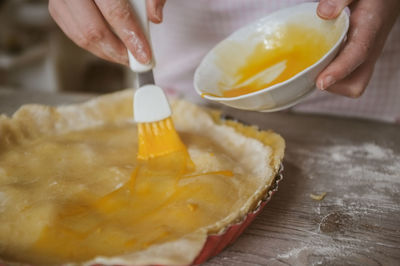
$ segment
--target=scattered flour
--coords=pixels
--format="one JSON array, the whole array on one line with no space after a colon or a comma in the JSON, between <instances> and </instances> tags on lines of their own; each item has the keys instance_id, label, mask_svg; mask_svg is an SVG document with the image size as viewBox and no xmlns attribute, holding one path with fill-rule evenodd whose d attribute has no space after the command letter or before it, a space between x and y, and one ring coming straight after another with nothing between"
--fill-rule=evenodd
<instances>
[{"instance_id":1,"label":"scattered flour","mask_svg":"<svg viewBox=\"0 0 400 266\"><path fill-rule=\"evenodd\" d=\"M277 258L281 259L285 259L294 258L298 257L300 253L309 248L305 246L304 247L298 248L294 248L290 250L289 250L285 253L279 254L278 253Z\"/></svg>"},{"instance_id":2,"label":"scattered flour","mask_svg":"<svg viewBox=\"0 0 400 266\"><path fill-rule=\"evenodd\" d=\"M393 151L390 149L386 149L379 146L373 143L366 143L362 146L350 145L341 145L333 146L329 148L329 152L331 152L332 160L339 162L344 162L348 160L355 157L359 158L361 157L367 159L385 160L393 156Z\"/></svg>"},{"instance_id":3,"label":"scattered flour","mask_svg":"<svg viewBox=\"0 0 400 266\"><path fill-rule=\"evenodd\" d=\"M307 243L303 246L290 249L276 256L276 259L283 261L291 265L324 265L326 262L339 256L344 256L350 253L347 246L339 245L332 240L326 239L317 242L311 243Z\"/></svg>"},{"instance_id":4,"label":"scattered flour","mask_svg":"<svg viewBox=\"0 0 400 266\"><path fill-rule=\"evenodd\" d=\"M347 186L346 193L341 196L345 198L360 197L365 197L372 200L384 200L388 197L390 198L394 195L400 193L400 154L396 153L390 148L379 146L374 143L364 143L360 145L347 144L333 145L322 147L319 146L309 150L304 147L299 147L287 156L289 161L294 161L295 165L300 165L302 169L310 170L306 173L307 177L315 183L315 191L325 191L330 192L339 187ZM317 182L324 177L324 182Z\"/></svg>"},{"instance_id":5,"label":"scattered flour","mask_svg":"<svg viewBox=\"0 0 400 266\"><path fill-rule=\"evenodd\" d=\"M363 257L362 252L376 254L377 248L376 239L371 235L364 233L373 230L380 230L381 226L379 218L382 214L387 217L390 212L396 215L400 214L400 200L398 196L400 192L400 154L389 147L380 146L375 143L368 142L357 145L350 143L345 143L323 146L297 146L287 152L286 160L302 170L301 174L306 177L307 187L312 187L312 191L305 191L304 195L318 191L326 191L329 195L322 201L313 203L312 208L316 225L301 245L297 244L277 254L273 260L278 264L282 262L292 265L323 265L336 262L338 258L352 258L356 252L362 255L355 255Z\"/></svg>"}]
</instances>

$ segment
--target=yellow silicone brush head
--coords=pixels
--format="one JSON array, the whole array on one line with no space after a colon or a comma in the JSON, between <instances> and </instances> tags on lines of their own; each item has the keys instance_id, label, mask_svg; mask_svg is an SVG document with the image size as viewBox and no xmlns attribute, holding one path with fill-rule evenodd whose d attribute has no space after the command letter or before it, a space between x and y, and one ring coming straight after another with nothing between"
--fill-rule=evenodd
<instances>
[{"instance_id":1,"label":"yellow silicone brush head","mask_svg":"<svg viewBox=\"0 0 400 266\"><path fill-rule=\"evenodd\" d=\"M173 123L172 119L173 118L169 117L160 121L148 123L138 123L138 153L137 158L141 160L148 160L157 157L180 151L186 151L186 148L175 129Z\"/></svg>"}]
</instances>

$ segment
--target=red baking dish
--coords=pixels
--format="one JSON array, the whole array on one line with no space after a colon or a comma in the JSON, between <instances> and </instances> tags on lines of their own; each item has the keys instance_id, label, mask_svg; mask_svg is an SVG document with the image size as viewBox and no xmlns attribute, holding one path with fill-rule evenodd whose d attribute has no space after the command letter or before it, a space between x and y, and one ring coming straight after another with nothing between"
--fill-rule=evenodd
<instances>
[{"instance_id":1,"label":"red baking dish","mask_svg":"<svg viewBox=\"0 0 400 266\"><path fill-rule=\"evenodd\" d=\"M226 247L230 244L233 244L236 240L251 223L258 215L262 211L265 206L270 200L272 196L278 189L278 184L283 178L282 174L283 166L281 165L280 169L265 197L258 203L255 209L247 214L242 221L239 222L230 226L220 234L209 235L203 248L197 257L192 264L197 265L203 263L212 257L220 253Z\"/></svg>"}]
</instances>

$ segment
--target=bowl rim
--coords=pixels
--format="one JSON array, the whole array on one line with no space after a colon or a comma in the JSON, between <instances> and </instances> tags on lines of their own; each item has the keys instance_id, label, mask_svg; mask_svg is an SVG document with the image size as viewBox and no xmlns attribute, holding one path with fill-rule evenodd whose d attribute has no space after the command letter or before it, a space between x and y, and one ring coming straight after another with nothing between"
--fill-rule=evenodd
<instances>
[{"instance_id":1,"label":"bowl rim","mask_svg":"<svg viewBox=\"0 0 400 266\"><path fill-rule=\"evenodd\" d=\"M203 98L210 100L221 102L228 102L238 100L272 91L285 85L291 82L296 79L300 76L314 69L325 60L329 56L341 45L347 34L349 27L349 13L345 8L336 19L340 19L343 16L345 20L345 24L342 32L339 38L333 46L316 62L285 81L281 82L257 91L246 94L233 97L225 97L215 96L209 95L199 89L198 84L199 74L199 70L204 63L206 59L215 49L218 46L222 43L231 38L239 32L245 29L253 27L256 25L261 23L268 18L277 14L278 13L286 11L286 12L301 6L308 6L314 8L319 4L315 2L308 2L295 5L275 11L255 21L241 27L219 42L205 55L196 69L194 76L194 87L197 93Z\"/></svg>"}]
</instances>

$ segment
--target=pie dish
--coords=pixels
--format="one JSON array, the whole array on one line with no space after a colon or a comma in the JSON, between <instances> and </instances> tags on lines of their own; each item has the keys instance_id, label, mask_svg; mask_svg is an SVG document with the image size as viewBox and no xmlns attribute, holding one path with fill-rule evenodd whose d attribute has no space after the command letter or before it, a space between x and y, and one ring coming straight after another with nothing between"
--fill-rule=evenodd
<instances>
[{"instance_id":1,"label":"pie dish","mask_svg":"<svg viewBox=\"0 0 400 266\"><path fill-rule=\"evenodd\" d=\"M132 91L127 90L97 98L79 105L52 107L37 105L22 106L11 118L0 115L0 263L40 265L78 264L87 265L185 265L200 263L221 249L240 233L265 204L276 184L284 152L285 142L279 135L271 131L259 131L256 127L246 126L234 121L221 119L218 111L202 108L182 100L172 100L173 120L195 166L191 173L177 177L161 171L145 175L147 168L138 168L136 160L137 144L136 126L132 121ZM171 163L171 168L176 168L176 164ZM219 250L210 251L213 247Z\"/></svg>"}]
</instances>

